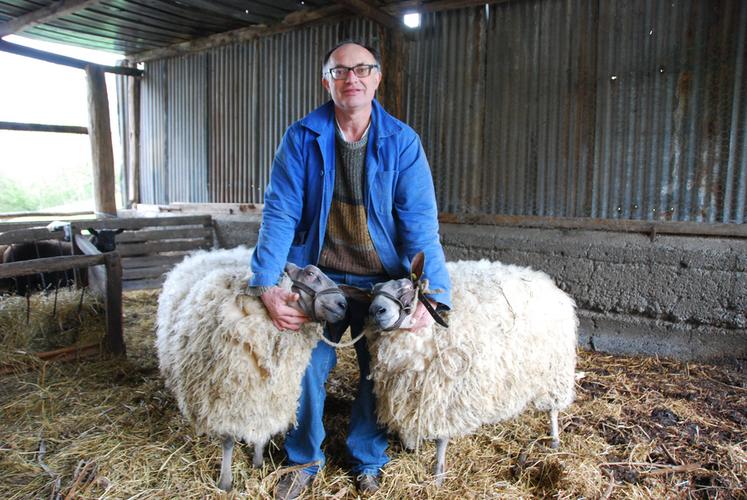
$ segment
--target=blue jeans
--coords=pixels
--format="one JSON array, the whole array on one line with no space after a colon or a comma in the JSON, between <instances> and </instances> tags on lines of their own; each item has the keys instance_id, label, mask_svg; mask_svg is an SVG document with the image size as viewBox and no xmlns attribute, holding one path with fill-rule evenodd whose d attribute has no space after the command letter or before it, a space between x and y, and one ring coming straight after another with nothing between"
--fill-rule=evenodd
<instances>
[{"instance_id":1,"label":"blue jeans","mask_svg":"<svg viewBox=\"0 0 747 500\"><path fill-rule=\"evenodd\" d=\"M301 383L301 393L297 414L297 426L287 433L284 444L290 465L295 465L313 462L318 464L305 468L306 472L316 474L326 461L321 448L325 435L322 419L326 394L325 383L330 372L337 360L335 349L320 340L312 352L310 361ZM390 460L386 455L387 441L386 429L377 424L375 411L376 405L372 381L368 380L370 359L366 339L364 338L355 344L360 376L356 397L353 403L349 430L346 442L352 463L351 471L355 474L380 475L380 469ZM357 336L362 330L368 306L352 300L348 302L346 319L325 329L325 335L334 342L338 342L349 325L352 337ZM350 274L324 269L324 273L337 283L368 289L374 284L388 279L386 275L365 276Z\"/></svg>"}]
</instances>

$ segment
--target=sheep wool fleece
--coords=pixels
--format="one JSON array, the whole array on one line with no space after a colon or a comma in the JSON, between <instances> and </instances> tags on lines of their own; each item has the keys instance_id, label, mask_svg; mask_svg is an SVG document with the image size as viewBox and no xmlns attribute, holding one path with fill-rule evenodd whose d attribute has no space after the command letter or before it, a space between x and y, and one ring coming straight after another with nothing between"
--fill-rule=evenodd
<instances>
[{"instance_id":1,"label":"sheep wool fleece","mask_svg":"<svg viewBox=\"0 0 747 500\"><path fill-rule=\"evenodd\" d=\"M278 331L272 324L259 298L246 295L244 289L250 276L247 271L252 250L240 247L236 249L199 252L187 258L170 272L164 284L159 301L156 344L160 369L167 387L174 393L181 412L194 426L197 433L219 437L228 436L250 443L261 442L295 424L297 402L300 395L300 381L322 328L318 323L308 323L298 332Z\"/></svg>"},{"instance_id":2,"label":"sheep wool fleece","mask_svg":"<svg viewBox=\"0 0 747 500\"><path fill-rule=\"evenodd\" d=\"M558 288L546 274L526 268L482 260L450 262L447 266L452 282L453 309L448 315L449 329L436 325L415 331L402 329L385 332L367 331L372 358L372 373L377 401L377 416L380 422L399 434L406 448L415 448L421 440L458 437L470 434L483 424L495 423L518 416L530 403L539 410L562 410L574 401L577 325L574 301Z\"/></svg>"}]
</instances>

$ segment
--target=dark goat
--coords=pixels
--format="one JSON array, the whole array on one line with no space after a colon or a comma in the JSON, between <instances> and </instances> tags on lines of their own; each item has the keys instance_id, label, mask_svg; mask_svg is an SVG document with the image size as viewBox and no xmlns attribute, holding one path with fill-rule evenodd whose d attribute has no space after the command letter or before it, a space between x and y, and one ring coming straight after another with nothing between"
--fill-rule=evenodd
<instances>
[{"instance_id":1,"label":"dark goat","mask_svg":"<svg viewBox=\"0 0 747 500\"><path fill-rule=\"evenodd\" d=\"M46 272L0 280L0 290L20 295L24 295L39 290L47 290L77 284L81 286L87 286L87 271L84 267L77 272L73 269L62 271ZM56 240L42 240L34 242L27 242L9 245L2 254L4 263L18 262L73 254L71 242ZM91 242L102 252L112 251L115 247L115 235L121 233L123 229L115 230L104 229L97 231L93 229L87 229L91 234Z\"/></svg>"}]
</instances>

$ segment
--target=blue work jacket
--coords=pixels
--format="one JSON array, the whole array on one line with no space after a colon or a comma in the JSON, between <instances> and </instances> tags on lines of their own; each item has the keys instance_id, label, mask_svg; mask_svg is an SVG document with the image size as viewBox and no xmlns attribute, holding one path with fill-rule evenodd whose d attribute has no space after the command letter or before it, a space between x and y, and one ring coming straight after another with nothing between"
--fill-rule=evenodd
<instances>
[{"instance_id":1,"label":"blue work jacket","mask_svg":"<svg viewBox=\"0 0 747 500\"><path fill-rule=\"evenodd\" d=\"M366 154L364 194L369 233L384 268L392 278L407 277L412 257L421 250L425 253L424 277L429 280L431 290L441 290L428 296L447 307L451 307L449 278L439 237L438 214L431 172L419 138L412 128L388 114L378 102L374 99ZM289 127L283 137L273 161L269 184L266 190L262 224L251 264L253 274L249 286L271 286L277 284L287 260L299 266L317 263L322 249L334 188L335 166L335 134L334 103L330 101Z\"/></svg>"}]
</instances>

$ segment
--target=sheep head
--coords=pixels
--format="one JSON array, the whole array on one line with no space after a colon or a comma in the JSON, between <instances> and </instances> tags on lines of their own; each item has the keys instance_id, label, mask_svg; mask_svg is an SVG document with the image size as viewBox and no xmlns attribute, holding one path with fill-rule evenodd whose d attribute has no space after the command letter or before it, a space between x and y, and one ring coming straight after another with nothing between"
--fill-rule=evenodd
<instances>
[{"instance_id":1,"label":"sheep head","mask_svg":"<svg viewBox=\"0 0 747 500\"><path fill-rule=\"evenodd\" d=\"M299 295L298 306L301 311L314 321L325 321L331 323L336 323L344 319L347 308L347 302L345 296L338 286L317 267L310 264L302 268L288 262L285 267L285 271L292 282L292 290Z\"/></svg>"},{"instance_id":2,"label":"sheep head","mask_svg":"<svg viewBox=\"0 0 747 500\"><path fill-rule=\"evenodd\" d=\"M412 316L416 308L418 290L416 284L408 278L404 278L376 284L373 289L373 299L368 312L378 327L383 330L389 330L399 328L407 328L411 323Z\"/></svg>"}]
</instances>

